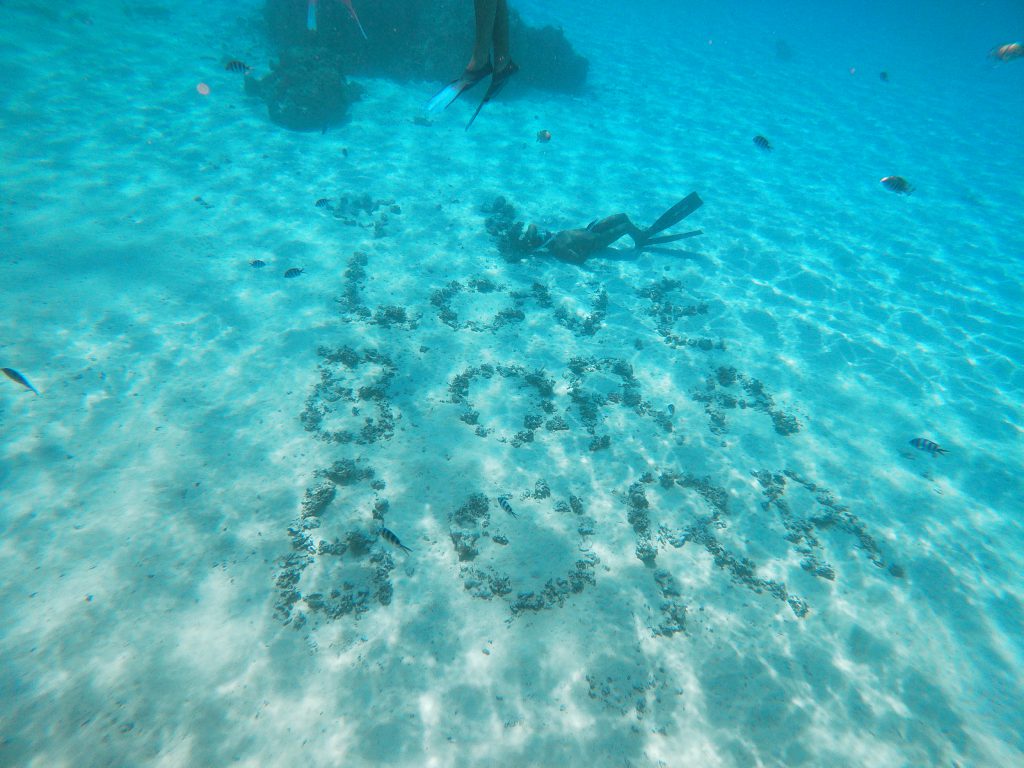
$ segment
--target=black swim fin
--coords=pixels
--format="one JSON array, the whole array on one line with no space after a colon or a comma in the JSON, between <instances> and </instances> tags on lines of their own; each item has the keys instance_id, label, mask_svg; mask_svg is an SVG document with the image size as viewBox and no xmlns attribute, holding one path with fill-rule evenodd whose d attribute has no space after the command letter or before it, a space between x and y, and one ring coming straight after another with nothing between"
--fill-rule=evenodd
<instances>
[{"instance_id":1,"label":"black swim fin","mask_svg":"<svg viewBox=\"0 0 1024 768\"><path fill-rule=\"evenodd\" d=\"M678 202L665 212L648 228L642 233L636 243L637 248L647 245L670 242L702 234L700 230L679 235L655 238L653 236L684 219L693 213L703 205L703 201L695 191Z\"/></svg>"},{"instance_id":2,"label":"black swim fin","mask_svg":"<svg viewBox=\"0 0 1024 768\"><path fill-rule=\"evenodd\" d=\"M510 77L519 71L519 67L510 58L505 68L500 72L495 72L492 76L491 83L473 115L464 129L468 131L485 104L486 104L500 92Z\"/></svg>"},{"instance_id":3,"label":"black swim fin","mask_svg":"<svg viewBox=\"0 0 1024 768\"><path fill-rule=\"evenodd\" d=\"M703 230L697 230L674 235L663 236L650 238L643 240L643 246L662 244L698 236L703 234Z\"/></svg>"}]
</instances>

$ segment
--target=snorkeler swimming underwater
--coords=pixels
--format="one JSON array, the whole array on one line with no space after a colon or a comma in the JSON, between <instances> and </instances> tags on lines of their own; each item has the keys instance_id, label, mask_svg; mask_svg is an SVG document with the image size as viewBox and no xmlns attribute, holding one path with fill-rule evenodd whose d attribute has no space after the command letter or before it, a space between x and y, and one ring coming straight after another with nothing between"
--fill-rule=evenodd
<instances>
[{"instance_id":1,"label":"snorkeler swimming underwater","mask_svg":"<svg viewBox=\"0 0 1024 768\"><path fill-rule=\"evenodd\" d=\"M551 234L540 244L529 249L533 252L546 251L558 259L580 265L589 257L605 249L615 241L626 235L632 238L637 249L681 240L703 234L701 229L673 235L655 236L689 216L704 204L697 192L692 192L661 215L650 227L643 229L636 226L625 213L619 213L591 223L584 229L570 229ZM537 230L531 226L526 237Z\"/></svg>"}]
</instances>

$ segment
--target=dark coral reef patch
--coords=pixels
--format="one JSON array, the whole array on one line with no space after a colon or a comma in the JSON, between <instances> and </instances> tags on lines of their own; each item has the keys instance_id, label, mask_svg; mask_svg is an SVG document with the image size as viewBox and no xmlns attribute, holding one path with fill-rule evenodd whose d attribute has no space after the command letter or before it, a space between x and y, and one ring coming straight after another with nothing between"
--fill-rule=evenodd
<instances>
[{"instance_id":1,"label":"dark coral reef patch","mask_svg":"<svg viewBox=\"0 0 1024 768\"><path fill-rule=\"evenodd\" d=\"M362 91L361 87L346 80L341 56L337 52L324 48L304 46L293 46L282 51L277 61L273 63L271 72L260 79L247 76L245 80L245 93L262 99L267 105L269 117L273 122L291 130L304 131L323 131L342 122L345 118L350 104L358 99Z\"/></svg>"}]
</instances>

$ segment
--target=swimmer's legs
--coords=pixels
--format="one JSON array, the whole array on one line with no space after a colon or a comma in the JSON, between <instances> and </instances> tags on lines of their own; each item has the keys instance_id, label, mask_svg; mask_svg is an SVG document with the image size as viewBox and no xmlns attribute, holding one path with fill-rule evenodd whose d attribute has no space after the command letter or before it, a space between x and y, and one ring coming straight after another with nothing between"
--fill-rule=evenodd
<instances>
[{"instance_id":1,"label":"swimmer's legs","mask_svg":"<svg viewBox=\"0 0 1024 768\"><path fill-rule=\"evenodd\" d=\"M472 56L463 74L440 91L428 104L428 110L435 111L445 108L463 93L488 75L492 75L491 85L467 126L471 125L482 107L501 90L508 78L517 72L518 68L509 56L509 24L507 0L474 0L475 22L475 38Z\"/></svg>"},{"instance_id":2,"label":"swimmer's legs","mask_svg":"<svg viewBox=\"0 0 1024 768\"><path fill-rule=\"evenodd\" d=\"M509 56L510 47L509 38L509 20L507 0L497 0L493 29L492 43L494 72L498 74L503 73L510 61Z\"/></svg>"},{"instance_id":3,"label":"swimmer's legs","mask_svg":"<svg viewBox=\"0 0 1024 768\"><path fill-rule=\"evenodd\" d=\"M487 64L492 44L492 40L495 36L495 24L499 3L504 6L506 0L474 0L475 16L475 37L473 53L466 70L470 72L478 70ZM507 38L507 7L505 7L506 19L505 25ZM506 57L507 55L507 39L506 41Z\"/></svg>"},{"instance_id":4,"label":"swimmer's legs","mask_svg":"<svg viewBox=\"0 0 1024 768\"><path fill-rule=\"evenodd\" d=\"M507 0L474 0L475 14L475 37L473 53L466 69L470 72L476 71L486 65L490 55L493 51L492 65L495 73L503 72L509 59L510 45L509 40L509 20Z\"/></svg>"},{"instance_id":5,"label":"swimmer's legs","mask_svg":"<svg viewBox=\"0 0 1024 768\"><path fill-rule=\"evenodd\" d=\"M427 111L437 111L445 108L464 92L475 85L496 70L492 66L490 56L492 41L496 36L495 26L499 3L505 12L504 22L506 54L507 59L507 11L506 0L474 0L475 20L475 36L473 52L466 68L460 77L452 81L434 96L428 104Z\"/></svg>"}]
</instances>

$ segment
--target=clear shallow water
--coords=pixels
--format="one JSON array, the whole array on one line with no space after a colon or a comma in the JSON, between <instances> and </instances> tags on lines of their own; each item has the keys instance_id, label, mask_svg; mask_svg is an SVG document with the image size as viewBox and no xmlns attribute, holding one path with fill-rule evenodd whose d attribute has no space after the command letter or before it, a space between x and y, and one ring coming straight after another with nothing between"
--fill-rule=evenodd
<instances>
[{"instance_id":1,"label":"clear shallow water","mask_svg":"<svg viewBox=\"0 0 1024 768\"><path fill-rule=\"evenodd\" d=\"M323 765L629 765L1009 765L1021 759L1021 281L1022 62L992 66L987 49L1021 37L1020 10L992 5L823 13L796 8L758 18L740 8L596 7L585 20L571 4L517 5L528 20L559 25L591 63L588 92L574 97L511 91L464 133L469 105L456 104L429 128L412 123L437 84L370 81L348 124L321 136L274 128L219 61L229 54L264 69L270 57L251 6L66 6L5 2L1 67L11 85L3 100L2 363L27 375L43 397L2 381L0 479L4 492L2 761L6 764L283 764L297 757ZM572 228L621 210L644 224L692 189L706 201L689 222L705 231L680 251L591 260L582 268L543 259L507 263L487 234L481 207L500 193L544 229ZM374 212L335 217L312 203L366 194L382 204ZM918 188L910 197L886 193L877 179L902 174ZM907 443L926 435L951 451L934 459ZM408 556L378 539L382 522L414 551ZM326 431L354 433L349 444L316 439ZM756 133L771 138L771 155L752 146ZM405 321L378 312L402 305Z\"/></svg>"}]
</instances>

